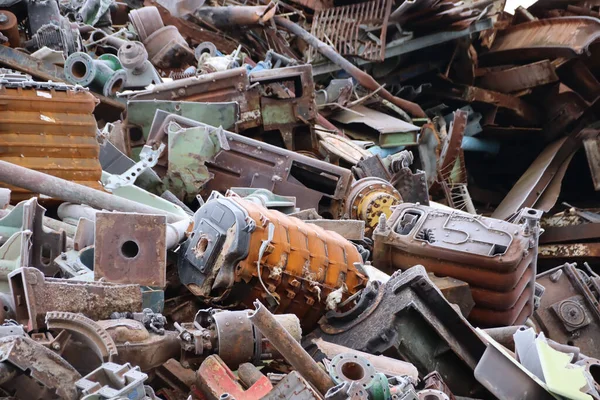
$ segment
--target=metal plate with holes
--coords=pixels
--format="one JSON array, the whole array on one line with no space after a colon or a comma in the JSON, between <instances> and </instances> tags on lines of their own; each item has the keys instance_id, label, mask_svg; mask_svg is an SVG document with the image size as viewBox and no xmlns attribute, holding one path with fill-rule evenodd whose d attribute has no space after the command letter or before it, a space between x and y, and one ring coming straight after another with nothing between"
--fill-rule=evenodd
<instances>
[{"instance_id":1,"label":"metal plate with holes","mask_svg":"<svg viewBox=\"0 0 600 400\"><path fill-rule=\"evenodd\" d=\"M147 286L164 287L166 283L166 220L165 216L128 213L117 213L101 212L96 214L94 273L94 280L105 278L108 282L123 283L131 283Z\"/></svg>"}]
</instances>

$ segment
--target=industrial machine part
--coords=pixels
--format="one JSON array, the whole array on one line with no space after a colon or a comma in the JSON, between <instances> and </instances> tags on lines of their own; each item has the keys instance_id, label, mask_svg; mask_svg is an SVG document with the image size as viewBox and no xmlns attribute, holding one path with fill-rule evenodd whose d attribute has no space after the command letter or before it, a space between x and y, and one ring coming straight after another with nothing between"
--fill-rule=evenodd
<instances>
[{"instance_id":1,"label":"industrial machine part","mask_svg":"<svg viewBox=\"0 0 600 400\"><path fill-rule=\"evenodd\" d=\"M534 320L538 326L548 338L561 343L579 347L582 353L592 357L599 358L600 352L597 345L598 337L598 327L600 323L600 312L597 306L599 301L600 285L600 278L595 274L587 273L583 270L577 268L577 264L567 264L551 269L537 276L537 282L546 288L541 298L540 307L533 313Z\"/></svg>"},{"instance_id":2,"label":"industrial machine part","mask_svg":"<svg viewBox=\"0 0 600 400\"><path fill-rule=\"evenodd\" d=\"M479 326L503 326L524 323L533 312L534 304L534 289L536 269L540 211L525 208L514 223L477 216L458 211L434 209L426 206L405 203L397 206L389 220L381 221L374 234L373 264L384 271L409 268L419 263L438 276L449 276L469 283L475 305L468 319Z\"/></svg>"},{"instance_id":3,"label":"industrial machine part","mask_svg":"<svg viewBox=\"0 0 600 400\"><path fill-rule=\"evenodd\" d=\"M248 318L252 323L270 342L283 356L287 362L316 388L321 394L325 394L328 390L334 386L334 382L327 374L310 356L295 339L277 320L275 317L259 300L254 301L255 311L249 314Z\"/></svg>"},{"instance_id":4,"label":"industrial machine part","mask_svg":"<svg viewBox=\"0 0 600 400\"><path fill-rule=\"evenodd\" d=\"M182 363L189 367L199 365L209 354L217 354L226 365L235 370L243 363L250 362L258 365L263 360L276 360L281 359L280 353L261 334L247 318L249 310L239 311L231 311L215 309L208 309L197 312L193 323L184 323L179 326L182 352ZM300 341L301 337L300 321L294 314L278 314L275 318L296 341Z\"/></svg>"},{"instance_id":5,"label":"industrial machine part","mask_svg":"<svg viewBox=\"0 0 600 400\"><path fill-rule=\"evenodd\" d=\"M144 146L139 155L139 160L124 171L118 174L110 171L103 170L112 174L108 178L104 184L104 189L112 192L117 189L124 186L130 186L134 184L138 178L144 177L145 181L152 181L154 178L151 173L144 175L144 174L157 164L158 160L164 149L165 146L162 142L155 150L149 146ZM112 158L111 161L126 164L128 164L129 159L116 159ZM102 152L108 146L103 146L101 152L101 163L103 162L102 155L107 156L106 152ZM111 169L118 169L118 166L110 165ZM119 151L115 148L108 147L111 150ZM143 182L145 183L152 184L152 182Z\"/></svg>"},{"instance_id":6,"label":"industrial machine part","mask_svg":"<svg viewBox=\"0 0 600 400\"><path fill-rule=\"evenodd\" d=\"M0 10L0 33L6 36L9 46L15 48L20 46L21 42L20 36L18 28L18 22L17 18L14 14L7 10Z\"/></svg>"},{"instance_id":7,"label":"industrial machine part","mask_svg":"<svg viewBox=\"0 0 600 400\"><path fill-rule=\"evenodd\" d=\"M59 23L47 23L43 25L31 36L30 40L25 42L25 47L31 50L38 50L46 47L52 50L62 52L65 57L76 52L84 51L84 47L79 30L65 17L60 17ZM56 1L34 1L38 3L56 3ZM49 18L45 14L43 18Z\"/></svg>"},{"instance_id":8,"label":"industrial machine part","mask_svg":"<svg viewBox=\"0 0 600 400\"><path fill-rule=\"evenodd\" d=\"M371 398L391 398L387 377L382 373L378 373L371 363L366 359L356 354L350 353L340 353L331 359L327 367L329 375L336 385L346 382L350 383L354 383L362 386L365 392L369 393Z\"/></svg>"},{"instance_id":9,"label":"industrial machine part","mask_svg":"<svg viewBox=\"0 0 600 400\"><path fill-rule=\"evenodd\" d=\"M186 41L175 26L164 26L150 34L143 42L148 54L151 63L159 68L177 68L182 66L191 64L195 61L194 52L188 45Z\"/></svg>"},{"instance_id":10,"label":"industrial machine part","mask_svg":"<svg viewBox=\"0 0 600 400\"><path fill-rule=\"evenodd\" d=\"M67 80L72 83L91 88L101 93L105 96L113 96L124 88L128 74L123 70L118 58L112 54L104 54L94 59L86 53L80 52L70 54L65 63L64 72Z\"/></svg>"},{"instance_id":11,"label":"industrial machine part","mask_svg":"<svg viewBox=\"0 0 600 400\"><path fill-rule=\"evenodd\" d=\"M166 284L167 246L166 242L167 230L166 217L160 215L108 212L100 212L96 214L95 225L94 278L99 281L102 277L108 282L134 284L163 288Z\"/></svg>"},{"instance_id":12,"label":"industrial machine part","mask_svg":"<svg viewBox=\"0 0 600 400\"><path fill-rule=\"evenodd\" d=\"M139 367L133 367L128 363L121 365L111 362L107 362L89 374L75 382L75 386L81 394L81 400L125 398L132 400L143 400L147 399L144 381L148 378L147 374L141 372ZM154 399L155 397L149 397Z\"/></svg>"},{"instance_id":13,"label":"industrial machine part","mask_svg":"<svg viewBox=\"0 0 600 400\"><path fill-rule=\"evenodd\" d=\"M319 337L328 342L339 344L358 350L374 354L383 354L410 362L418 369L421 377L436 369L444 377L454 394L469 397L478 397L483 394L482 389L473 378L473 370L485 349L484 344L461 314L445 299L441 293L429 279L424 266L416 266L406 271L394 273L386 284L371 280L362 292L355 306L347 312L329 312L320 323L320 328L306 338ZM420 339L415 341L415 335Z\"/></svg>"},{"instance_id":14,"label":"industrial machine part","mask_svg":"<svg viewBox=\"0 0 600 400\"><path fill-rule=\"evenodd\" d=\"M133 42L128 42L120 47L118 51L118 59L125 70L127 75L124 87L128 89L142 89L151 84L155 84L163 83L156 70L148 60L148 54L143 44L139 42L135 41Z\"/></svg>"},{"instance_id":15,"label":"industrial machine part","mask_svg":"<svg viewBox=\"0 0 600 400\"><path fill-rule=\"evenodd\" d=\"M323 217L336 219L341 217L343 213L342 205L353 178L349 170L291 151L185 118L174 115L164 120L163 125L168 122L161 136L168 136L168 164L166 178L171 191L179 197L185 195L195 194L203 183L201 194L206 198L215 190L223 193L232 187L241 187L264 188L278 195L297 197L297 207L302 209L315 208ZM163 140L157 135L156 139L152 136L153 144ZM190 143L195 143L192 152Z\"/></svg>"},{"instance_id":16,"label":"industrial machine part","mask_svg":"<svg viewBox=\"0 0 600 400\"><path fill-rule=\"evenodd\" d=\"M74 400L78 399L75 382L82 377L72 366L56 353L28 337L18 336L13 335L0 338L0 386L3 390L16 398L25 399L41 399L59 397L63 399Z\"/></svg>"},{"instance_id":17,"label":"industrial machine part","mask_svg":"<svg viewBox=\"0 0 600 400\"><path fill-rule=\"evenodd\" d=\"M291 371L265 396L261 400L322 400L322 396L311 386L309 382L305 379L296 371Z\"/></svg>"},{"instance_id":18,"label":"industrial machine part","mask_svg":"<svg viewBox=\"0 0 600 400\"><path fill-rule=\"evenodd\" d=\"M161 16L157 8L153 6L149 6L131 10L128 15L128 17L131 22L141 41L144 42L150 35L164 26Z\"/></svg>"},{"instance_id":19,"label":"industrial machine part","mask_svg":"<svg viewBox=\"0 0 600 400\"><path fill-rule=\"evenodd\" d=\"M255 299L264 299L279 313L286 312L296 314L307 328L313 326L325 310L329 294L341 290L339 302L362 288L367 280L353 264L363 260L354 245L339 235L240 198L224 197L215 192L194 216L194 231L180 249L179 274L180 280L196 295L215 304L225 304L234 301L250 306Z\"/></svg>"},{"instance_id":20,"label":"industrial machine part","mask_svg":"<svg viewBox=\"0 0 600 400\"><path fill-rule=\"evenodd\" d=\"M243 399L248 400L257 400L261 399L271 391L273 387L269 379L257 370L256 371L260 376L260 378L247 386L248 388L244 389L240 382L241 376L239 380L222 360L217 355L210 355L202 364L196 373L196 377L197 384L207 400Z\"/></svg>"},{"instance_id":21,"label":"industrial machine part","mask_svg":"<svg viewBox=\"0 0 600 400\"><path fill-rule=\"evenodd\" d=\"M128 312L120 313L116 312L111 314L111 319L119 319L123 318L132 319L141 323L145 326L144 327L155 333L163 336L165 332L164 327L167 322L166 318L162 314L153 312L150 308L145 308L140 312Z\"/></svg>"},{"instance_id":22,"label":"industrial machine part","mask_svg":"<svg viewBox=\"0 0 600 400\"><path fill-rule=\"evenodd\" d=\"M0 78L0 102L5 103L0 112L0 146L3 150L0 160L43 172L95 188L101 188L99 183L101 168L97 158L99 149L96 139L96 122L92 113L96 104L95 98L88 92L72 86L59 83L45 83L35 82L23 74L20 79L10 80ZM31 198L31 193L17 187L7 185L5 181L1 186L12 189L12 201L20 201Z\"/></svg>"},{"instance_id":23,"label":"industrial machine part","mask_svg":"<svg viewBox=\"0 0 600 400\"><path fill-rule=\"evenodd\" d=\"M240 109L236 131L241 132L247 129L261 127L263 131L280 131L283 143L288 150L310 149L314 147L312 135L306 134L309 130L308 124L315 122L317 117L317 109L314 99L314 83L312 77L312 66L306 65L259 71L250 74L245 67L237 68L174 81L157 85L151 89L137 93L132 99L137 100L181 100L199 102L238 102Z\"/></svg>"},{"instance_id":24,"label":"industrial machine part","mask_svg":"<svg viewBox=\"0 0 600 400\"><path fill-rule=\"evenodd\" d=\"M367 177L359 180L353 183L349 190L344 207L344 218L356 219L365 221L365 236L371 237L375 228L379 222L379 219L382 214L389 218L392 213L392 207L402 202L403 200L398 191L387 181L381 178Z\"/></svg>"},{"instance_id":25,"label":"industrial machine part","mask_svg":"<svg viewBox=\"0 0 600 400\"><path fill-rule=\"evenodd\" d=\"M227 197L236 196L242 197L246 200L251 201L266 208L276 210L285 214L289 214L300 211L300 209L296 207L296 197L292 196L285 196L277 195L266 189L258 188L249 188L231 187L225 194Z\"/></svg>"},{"instance_id":26,"label":"industrial machine part","mask_svg":"<svg viewBox=\"0 0 600 400\"><path fill-rule=\"evenodd\" d=\"M23 325L30 331L44 327L46 314L50 311L63 311L81 313L92 319L107 319L112 312L130 311L138 311L142 309L142 294L139 285L128 285L100 282L82 282L53 278L45 278L42 272L35 268L19 268L8 275L9 283L15 307L16 320Z\"/></svg>"}]
</instances>

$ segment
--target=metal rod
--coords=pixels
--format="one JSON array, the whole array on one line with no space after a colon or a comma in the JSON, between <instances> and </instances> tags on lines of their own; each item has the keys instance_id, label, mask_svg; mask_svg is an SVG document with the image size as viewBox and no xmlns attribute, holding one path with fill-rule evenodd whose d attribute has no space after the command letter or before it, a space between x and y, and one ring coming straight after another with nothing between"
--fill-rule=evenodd
<instances>
[{"instance_id":1,"label":"metal rod","mask_svg":"<svg viewBox=\"0 0 600 400\"><path fill-rule=\"evenodd\" d=\"M71 202L84 204L101 209L152 214L166 215L169 222L175 222L186 218L181 216L156 208L110 194L50 175L0 160L0 181L9 184L38 193Z\"/></svg>"},{"instance_id":2,"label":"metal rod","mask_svg":"<svg viewBox=\"0 0 600 400\"><path fill-rule=\"evenodd\" d=\"M250 313L248 317L252 323L261 333L278 351L292 367L296 370L318 390L324 395L334 384L332 380L326 372L321 368L292 336L275 318L272 313L265 308L260 301L256 300L254 303L256 310Z\"/></svg>"},{"instance_id":3,"label":"metal rod","mask_svg":"<svg viewBox=\"0 0 600 400\"><path fill-rule=\"evenodd\" d=\"M361 70L343 57L332 47L323 42L308 32L298 25L288 19L277 16L274 19L276 24L288 30L309 44L317 49L317 51L339 66L358 81L365 88L373 91L380 90L379 95L399 107L407 111L415 117L426 118L426 114L418 104L399 98L393 95L388 91L380 86L370 75Z\"/></svg>"}]
</instances>

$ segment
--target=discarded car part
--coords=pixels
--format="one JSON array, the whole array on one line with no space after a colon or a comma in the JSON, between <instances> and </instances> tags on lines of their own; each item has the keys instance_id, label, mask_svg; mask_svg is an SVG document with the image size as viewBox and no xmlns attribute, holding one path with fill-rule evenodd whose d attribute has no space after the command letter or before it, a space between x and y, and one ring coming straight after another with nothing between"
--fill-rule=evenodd
<instances>
[{"instance_id":1,"label":"discarded car part","mask_svg":"<svg viewBox=\"0 0 600 400\"><path fill-rule=\"evenodd\" d=\"M139 42L128 42L120 47L118 53L118 57L121 64L125 70L127 75L124 87L128 89L142 89L151 84L158 84L163 82L157 72L148 59L148 54L143 44Z\"/></svg>"},{"instance_id":2,"label":"discarded car part","mask_svg":"<svg viewBox=\"0 0 600 400\"><path fill-rule=\"evenodd\" d=\"M160 68L174 68L182 66L180 65L192 64L195 59L193 51L179 32L175 26L170 25L162 27L151 34L144 40L144 45L148 53L148 56L152 64Z\"/></svg>"},{"instance_id":3,"label":"discarded car part","mask_svg":"<svg viewBox=\"0 0 600 400\"><path fill-rule=\"evenodd\" d=\"M585 271L576 268L576 264L567 263L538 275L537 282L545 287L545 291L541 299L540 306L534 313L534 319L536 323L549 339L559 342L579 347L582 353L595 358L600 357L596 344L598 331L596 327L600 322L600 313L597 306L599 299L597 294L600 287L600 281L597 277L589 276Z\"/></svg>"},{"instance_id":4,"label":"discarded car part","mask_svg":"<svg viewBox=\"0 0 600 400\"><path fill-rule=\"evenodd\" d=\"M181 324L182 332L187 332L179 335L182 340L181 347L184 352L182 356L182 362L190 366L195 365L197 359L204 360L209 354L216 354L229 367L236 371L241 364L250 362L258 365L264 359L278 360L282 358L278 352L261 334L246 317L251 310L234 311L211 309L199 311L196 315L193 324L187 323ZM301 338L301 331L299 319L294 314L279 314L274 317L298 342Z\"/></svg>"},{"instance_id":5,"label":"discarded car part","mask_svg":"<svg viewBox=\"0 0 600 400\"><path fill-rule=\"evenodd\" d=\"M75 386L81 395L83 399L104 399L125 398L133 400L144 400L147 398L144 386L144 381L148 378L147 374L141 372L139 367L133 367L128 363L121 365L111 362L107 362L89 374L75 382Z\"/></svg>"},{"instance_id":6,"label":"discarded car part","mask_svg":"<svg viewBox=\"0 0 600 400\"><path fill-rule=\"evenodd\" d=\"M365 221L359 220L341 220L319 219L307 219L309 220L304 220L306 223L316 225L327 231L331 231L335 232L348 240L357 241L362 241L365 236Z\"/></svg>"},{"instance_id":7,"label":"discarded car part","mask_svg":"<svg viewBox=\"0 0 600 400\"><path fill-rule=\"evenodd\" d=\"M126 318L135 320L142 323L144 327L153 332L162 336L165 332L164 326L167 322L166 318L162 314L154 312L151 308L145 308L140 312L128 312L120 313L116 312L111 314L111 319L117 319Z\"/></svg>"},{"instance_id":8,"label":"discarded car part","mask_svg":"<svg viewBox=\"0 0 600 400\"><path fill-rule=\"evenodd\" d=\"M590 44L600 37L600 23L596 17L572 17L548 18L515 25L500 32L489 52L481 54L480 58L483 63L512 63L516 61L551 59L563 57L568 58L574 57L584 52Z\"/></svg>"},{"instance_id":9,"label":"discarded car part","mask_svg":"<svg viewBox=\"0 0 600 400\"><path fill-rule=\"evenodd\" d=\"M265 396L261 399L266 400L321 400L322 396L311 386L309 382L305 379L296 371L291 371Z\"/></svg>"},{"instance_id":10,"label":"discarded car part","mask_svg":"<svg viewBox=\"0 0 600 400\"><path fill-rule=\"evenodd\" d=\"M166 239L167 225L165 216L129 213L100 212L96 214L95 231L94 276L96 281L102 278L108 282L143 285L163 288L166 284L166 275L167 253Z\"/></svg>"},{"instance_id":11,"label":"discarded car part","mask_svg":"<svg viewBox=\"0 0 600 400\"><path fill-rule=\"evenodd\" d=\"M17 18L13 13L7 10L0 10L0 33L6 36L8 40L8 45L13 48L20 47L21 41L17 24L18 23Z\"/></svg>"},{"instance_id":12,"label":"discarded car part","mask_svg":"<svg viewBox=\"0 0 600 400\"><path fill-rule=\"evenodd\" d=\"M382 355L375 355L360 351L351 349L347 347L337 344L328 342L320 338L311 338L303 343L304 348L316 361L320 361L324 358L333 359L337 354L346 353L352 354L367 360L376 370L389 376L407 376L416 382L419 379L417 370L415 366L409 363L393 358Z\"/></svg>"},{"instance_id":13,"label":"discarded car part","mask_svg":"<svg viewBox=\"0 0 600 400\"><path fill-rule=\"evenodd\" d=\"M114 342L110 336L100 325L83 315L69 312L61 312L51 311L46 314L45 319L45 324L48 329L57 331L61 330L65 330L70 333L76 338L86 344L89 345L102 362L107 361L112 361L112 358L118 354L117 348Z\"/></svg>"},{"instance_id":14,"label":"discarded car part","mask_svg":"<svg viewBox=\"0 0 600 400\"><path fill-rule=\"evenodd\" d=\"M346 218L365 221L365 236L371 237L375 228L379 222L379 219L382 214L389 218L392 213L392 207L400 204L403 200L398 191L388 182L380 178L368 177L359 180L353 183L348 192L344 208Z\"/></svg>"},{"instance_id":15,"label":"discarded car part","mask_svg":"<svg viewBox=\"0 0 600 400\"><path fill-rule=\"evenodd\" d=\"M204 5L193 11L192 15L197 19L217 28L229 28L232 26L245 26L258 24L262 25L271 19L277 10L276 3L271 2L267 5L251 6L252 5L236 6L228 6L212 7Z\"/></svg>"},{"instance_id":16,"label":"discarded car part","mask_svg":"<svg viewBox=\"0 0 600 400\"><path fill-rule=\"evenodd\" d=\"M4 367L11 366L20 372L19 377L8 380L0 385L3 389L14 392L17 398L33 398L40 383L43 388L42 392L46 396L41 398L50 398L57 394L60 398L74 400L78 398L74 384L81 376L72 366L56 353L33 340L28 337L14 336L0 337L0 364Z\"/></svg>"},{"instance_id":17,"label":"discarded car part","mask_svg":"<svg viewBox=\"0 0 600 400\"><path fill-rule=\"evenodd\" d=\"M339 111L328 117L351 128L347 133L350 137L359 135L353 132L355 130L360 132L365 131L368 133L373 130L381 148L393 148L399 146L408 146L416 144L419 131L419 127L384 113L359 105L352 108ZM361 129L364 125L367 129Z\"/></svg>"},{"instance_id":18,"label":"discarded car part","mask_svg":"<svg viewBox=\"0 0 600 400\"><path fill-rule=\"evenodd\" d=\"M92 114L96 104L93 96L89 93L65 84L53 83L35 83L30 80L19 82L11 82L0 79L0 98L5 104L0 112L0 146L4 149L1 160L70 180L95 188L100 189L98 182L101 170L98 160L98 145L96 141L96 123ZM18 187L8 186L12 191L12 201L19 201L30 197L31 193Z\"/></svg>"},{"instance_id":19,"label":"discarded car part","mask_svg":"<svg viewBox=\"0 0 600 400\"><path fill-rule=\"evenodd\" d=\"M44 278L42 272L35 268L21 268L9 274L9 282L15 307L16 320L26 327L28 331L41 328L45 326L46 313L52 311L63 311L83 314L92 319L107 319L111 313L116 311L131 310L137 311L142 309L142 295L139 285L126 285L98 282L82 282L53 278Z\"/></svg>"},{"instance_id":20,"label":"discarded car part","mask_svg":"<svg viewBox=\"0 0 600 400\"><path fill-rule=\"evenodd\" d=\"M164 26L161 16L157 8L153 6L149 6L131 10L128 15L128 17L131 22L141 41L144 42L150 35Z\"/></svg>"},{"instance_id":21,"label":"discarded car part","mask_svg":"<svg viewBox=\"0 0 600 400\"><path fill-rule=\"evenodd\" d=\"M544 383L534 375L530 373L511 355L500 345L483 331L477 328L477 332L487 341L487 347L477 366L474 371L476 379L484 386L495 396L500 399L511 399L520 398L530 400L538 399L543 400L549 400L556 399L546 389ZM502 374L497 372L502 370Z\"/></svg>"},{"instance_id":22,"label":"discarded car part","mask_svg":"<svg viewBox=\"0 0 600 400\"><path fill-rule=\"evenodd\" d=\"M353 244L334 232L330 232L240 198L223 197L215 193L195 214L194 231L188 240L182 245L178 271L180 279L195 295L217 304L229 303L233 298L249 307L255 299L263 299L269 302L278 313L286 312L296 314L307 328L313 326L320 317L326 306L326 299L332 291L342 288L341 298L345 298L362 288L366 279L354 266L354 262L361 262L362 258Z\"/></svg>"},{"instance_id":23,"label":"discarded car part","mask_svg":"<svg viewBox=\"0 0 600 400\"><path fill-rule=\"evenodd\" d=\"M484 345L468 323L447 301L441 293L429 279L423 266L415 266L402 273L398 272L394 273L388 282L383 284L377 281L370 281L355 306L347 312L329 312L321 322L319 329L310 335L327 341L374 354L385 354L411 362L423 376L436 369L445 379L455 395L477 397L476 393L481 394L481 389L473 377L472 372L485 349ZM412 340L417 331L420 341Z\"/></svg>"},{"instance_id":24,"label":"discarded car part","mask_svg":"<svg viewBox=\"0 0 600 400\"><path fill-rule=\"evenodd\" d=\"M449 276L469 283L475 304L468 319L481 326L503 326L524 323L533 312L534 295L540 212L532 209L526 209L520 214L524 219L524 223L517 224L468 214L457 211L448 211L404 203L397 206L389 220L374 230L373 263L385 272L397 269L407 269L418 263L423 263L429 271L439 276Z\"/></svg>"},{"instance_id":25,"label":"discarded car part","mask_svg":"<svg viewBox=\"0 0 600 400\"><path fill-rule=\"evenodd\" d=\"M271 313L260 301L256 300L254 303L256 309L247 316L252 323L269 341L283 356L288 363L314 386L321 394L325 394L335 384L327 374L310 356L294 338L290 333L286 331Z\"/></svg>"},{"instance_id":26,"label":"discarded car part","mask_svg":"<svg viewBox=\"0 0 600 400\"><path fill-rule=\"evenodd\" d=\"M214 191L223 193L232 187L244 187L265 188L278 195L297 197L297 207L302 209L314 208L323 216L335 219L341 217L343 213L342 203L353 178L349 170L259 141L179 117L173 117L178 123L170 123L170 130L179 132L178 151L189 155L196 169L189 172L188 183L193 186L213 176L204 186L201 193L205 199ZM221 150L204 162L209 174L199 165L197 152L189 152L189 141L196 143L205 143L208 148L221 146ZM178 131L177 126L198 127ZM229 150L222 148L226 144Z\"/></svg>"},{"instance_id":27,"label":"discarded car part","mask_svg":"<svg viewBox=\"0 0 600 400\"><path fill-rule=\"evenodd\" d=\"M219 357L214 354L206 358L196 373L196 381L203 394L207 400L234 399L240 399L257 400L262 398L270 392L273 388L269 379L264 375L257 381L245 390L239 382L237 378Z\"/></svg>"},{"instance_id":28,"label":"discarded car part","mask_svg":"<svg viewBox=\"0 0 600 400\"><path fill-rule=\"evenodd\" d=\"M401 99L393 95L388 91L380 86L372 77L358 68L338 54L335 49L317 38L293 22L283 17L277 16L273 18L277 24L293 33L312 46L318 49L318 51L333 62L341 67L360 83L365 88L373 91L378 90L378 94L385 99L415 116L421 118L426 117L426 115L420 106L409 101Z\"/></svg>"},{"instance_id":29,"label":"discarded car part","mask_svg":"<svg viewBox=\"0 0 600 400\"><path fill-rule=\"evenodd\" d=\"M113 96L124 88L127 76L125 70L123 70L118 58L114 55L110 54L102 54L98 59L94 59L86 53L78 52L70 55L66 60L64 70L67 80L72 83L91 88L102 93L105 96Z\"/></svg>"},{"instance_id":30,"label":"discarded car part","mask_svg":"<svg viewBox=\"0 0 600 400\"><path fill-rule=\"evenodd\" d=\"M43 194L74 203L81 204L86 204L99 209L103 209L163 215L167 215L167 222L176 222L188 217L176 214L110 194L97 190L66 180L0 160L0 182L16 185L34 192Z\"/></svg>"},{"instance_id":31,"label":"discarded car part","mask_svg":"<svg viewBox=\"0 0 600 400\"><path fill-rule=\"evenodd\" d=\"M383 61L385 56L385 46L388 21L393 1L387 0L378 0L373 2L364 2L329 8L321 10L316 10L313 17L311 33L315 38L331 43L334 49L342 56L357 56L366 60ZM316 59L317 51L313 46L308 51L307 62L312 62ZM380 28L378 37L368 37L367 32L376 27Z\"/></svg>"}]
</instances>

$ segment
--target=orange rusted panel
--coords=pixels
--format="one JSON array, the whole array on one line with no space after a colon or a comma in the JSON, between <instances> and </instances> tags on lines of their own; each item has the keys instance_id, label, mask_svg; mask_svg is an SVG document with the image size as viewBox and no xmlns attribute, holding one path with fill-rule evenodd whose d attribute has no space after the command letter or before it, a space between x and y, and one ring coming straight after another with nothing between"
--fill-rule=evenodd
<instances>
[{"instance_id":1,"label":"orange rusted panel","mask_svg":"<svg viewBox=\"0 0 600 400\"><path fill-rule=\"evenodd\" d=\"M101 167L98 159L99 146L96 140L96 122L92 113L96 105L96 100L89 92L52 84L32 85L2 84L0 88L0 159L6 161L95 188L100 190ZM0 186L9 187L12 191L12 201L17 202L30 197L31 193L25 190L0 183Z\"/></svg>"}]
</instances>

